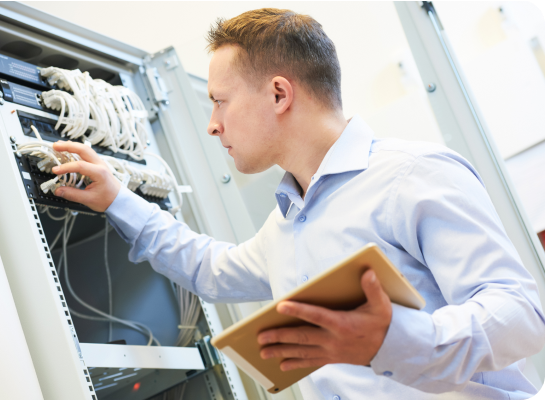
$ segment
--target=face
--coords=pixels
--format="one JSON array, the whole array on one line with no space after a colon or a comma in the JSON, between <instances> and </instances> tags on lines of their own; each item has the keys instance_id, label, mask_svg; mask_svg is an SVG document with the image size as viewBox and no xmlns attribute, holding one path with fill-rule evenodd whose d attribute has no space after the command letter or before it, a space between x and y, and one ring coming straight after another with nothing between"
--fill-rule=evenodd
<instances>
[{"instance_id":1,"label":"face","mask_svg":"<svg viewBox=\"0 0 545 400\"><path fill-rule=\"evenodd\" d=\"M274 93L268 93L267 84L261 89L257 89L247 84L241 74L232 67L232 61L236 55L237 49L231 46L223 46L215 52L210 63L208 87L210 98L214 102L212 115L208 128L208 133L213 136L218 136L223 146L228 148L228 153L233 157L236 167L240 172L250 174L263 171L275 164L275 158L278 148L275 142L277 138L276 131L276 115L274 111Z\"/></svg>"}]
</instances>

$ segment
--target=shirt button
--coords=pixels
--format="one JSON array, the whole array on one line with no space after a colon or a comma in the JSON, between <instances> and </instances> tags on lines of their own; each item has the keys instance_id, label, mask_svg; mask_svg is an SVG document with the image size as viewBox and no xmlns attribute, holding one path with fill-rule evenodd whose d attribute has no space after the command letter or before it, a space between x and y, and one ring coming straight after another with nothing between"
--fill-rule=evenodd
<instances>
[{"instance_id":1,"label":"shirt button","mask_svg":"<svg viewBox=\"0 0 545 400\"><path fill-rule=\"evenodd\" d=\"M333 395L333 400L341 400L340 396L336 395L334 397Z\"/></svg>"},{"instance_id":2,"label":"shirt button","mask_svg":"<svg viewBox=\"0 0 545 400\"><path fill-rule=\"evenodd\" d=\"M394 374L390 371L386 371L382 373L384 374L383 375L387 377L390 377Z\"/></svg>"},{"instance_id":3,"label":"shirt button","mask_svg":"<svg viewBox=\"0 0 545 400\"><path fill-rule=\"evenodd\" d=\"M308 276L307 275L303 275L302 277L302 281L304 282L308 281Z\"/></svg>"},{"instance_id":4,"label":"shirt button","mask_svg":"<svg viewBox=\"0 0 545 400\"><path fill-rule=\"evenodd\" d=\"M304 222L306 221L306 217L305 215L301 215L298 219L300 222Z\"/></svg>"}]
</instances>

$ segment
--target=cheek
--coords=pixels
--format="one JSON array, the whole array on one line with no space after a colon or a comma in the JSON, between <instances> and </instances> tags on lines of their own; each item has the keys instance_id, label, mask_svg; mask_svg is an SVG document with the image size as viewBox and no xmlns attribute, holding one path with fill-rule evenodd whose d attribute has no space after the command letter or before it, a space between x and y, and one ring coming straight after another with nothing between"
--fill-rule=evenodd
<instances>
[{"instance_id":1,"label":"cheek","mask_svg":"<svg viewBox=\"0 0 545 400\"><path fill-rule=\"evenodd\" d=\"M268 110L264 101L260 98L255 98L251 96L247 97L229 105L229 108L225 110L224 117L224 124L228 137L235 138L242 140L251 140L252 136L259 136L261 131L266 130L270 123L268 114Z\"/></svg>"}]
</instances>

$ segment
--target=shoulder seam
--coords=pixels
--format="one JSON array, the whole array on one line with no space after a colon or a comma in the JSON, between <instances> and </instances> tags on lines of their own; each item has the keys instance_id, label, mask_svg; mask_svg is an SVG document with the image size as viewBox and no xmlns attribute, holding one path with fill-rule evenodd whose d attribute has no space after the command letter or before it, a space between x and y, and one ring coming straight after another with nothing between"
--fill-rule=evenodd
<instances>
[{"instance_id":1,"label":"shoulder seam","mask_svg":"<svg viewBox=\"0 0 545 400\"><path fill-rule=\"evenodd\" d=\"M410 152L406 151L402 149L388 149L380 148L375 151L371 150L372 153L387 152L397 152L405 154L415 159L426 156L431 155L448 155L453 154L448 151L428 151L418 154L414 154Z\"/></svg>"},{"instance_id":2,"label":"shoulder seam","mask_svg":"<svg viewBox=\"0 0 545 400\"><path fill-rule=\"evenodd\" d=\"M391 223L393 216L394 198L396 197L402 182L414 167L422 158L422 157L434 153L426 153L428 154L417 155L419 156L412 155L412 159L406 161L399 174L396 178L389 193L387 202L388 202L386 209L387 214L386 217L386 224L390 229L392 237L394 237L394 233L393 224Z\"/></svg>"}]
</instances>

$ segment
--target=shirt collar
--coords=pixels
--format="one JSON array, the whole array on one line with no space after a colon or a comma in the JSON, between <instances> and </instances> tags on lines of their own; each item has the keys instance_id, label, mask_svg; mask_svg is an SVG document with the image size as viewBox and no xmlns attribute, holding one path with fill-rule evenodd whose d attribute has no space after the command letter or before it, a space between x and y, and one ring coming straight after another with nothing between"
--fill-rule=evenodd
<instances>
[{"instance_id":1,"label":"shirt collar","mask_svg":"<svg viewBox=\"0 0 545 400\"><path fill-rule=\"evenodd\" d=\"M374 135L372 130L363 120L359 115L355 115L350 121L341 135L329 150L320 165L314 177L314 183L319 181L321 177L333 174L337 174L351 171L364 170L368 167L369 157L370 150ZM303 202L300 196L300 188L296 180L290 172L286 172L275 193L278 205L284 217L286 216L292 201L301 209Z\"/></svg>"}]
</instances>

